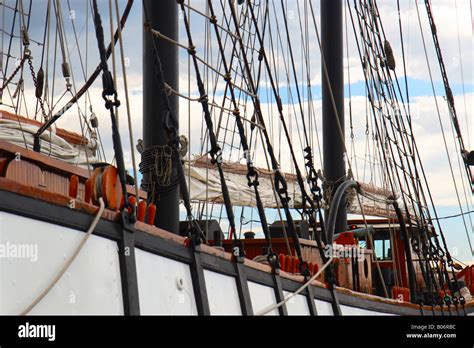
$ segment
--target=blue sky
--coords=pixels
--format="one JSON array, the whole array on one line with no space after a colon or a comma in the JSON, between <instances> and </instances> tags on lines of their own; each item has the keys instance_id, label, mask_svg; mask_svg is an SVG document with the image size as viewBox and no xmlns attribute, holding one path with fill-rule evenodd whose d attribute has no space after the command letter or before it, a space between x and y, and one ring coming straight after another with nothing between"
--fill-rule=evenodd
<instances>
[{"instance_id":1,"label":"blue sky","mask_svg":"<svg viewBox=\"0 0 474 348\"><path fill-rule=\"evenodd\" d=\"M409 92L410 98L413 97L427 96L432 95L432 89L431 82L428 80L419 79L408 77L407 79L409 87ZM352 97L365 96L366 90L366 85L364 81L358 81L357 83L345 84L344 96L349 99L349 88ZM455 95L459 98L463 95L463 89L466 94L474 93L474 84L464 84L464 86L459 83L449 83L454 95ZM440 80L434 81L435 90L437 95L444 95L444 83ZM318 85L312 87L312 94L314 99L321 99L321 87ZM405 80L403 77L398 79L398 81L402 89L403 95L405 98ZM262 88L262 95L261 102L268 102L266 90ZM282 88L281 93L283 100L288 100L287 90Z\"/></svg>"}]
</instances>

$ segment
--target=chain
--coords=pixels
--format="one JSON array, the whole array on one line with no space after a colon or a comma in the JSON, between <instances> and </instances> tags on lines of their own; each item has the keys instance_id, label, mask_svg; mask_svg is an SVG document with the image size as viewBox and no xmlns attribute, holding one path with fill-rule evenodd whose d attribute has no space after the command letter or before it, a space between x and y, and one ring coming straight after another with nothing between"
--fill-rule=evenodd
<instances>
[{"instance_id":1,"label":"chain","mask_svg":"<svg viewBox=\"0 0 474 348\"><path fill-rule=\"evenodd\" d=\"M191 28L186 13L183 0L177 0L181 7L183 19L188 39L189 46L188 53L191 57L193 62L198 88L200 95L199 102L201 103L204 115L205 122L208 130L208 135L211 146L210 154L211 156L211 163L216 164L219 173L220 181L224 203L230 227L229 239L233 239L236 230L235 221L230 195L222 167L222 151L218 143L214 130L212 119L209 108L208 97L206 93L203 81L199 70L195 47L192 39Z\"/></svg>"},{"instance_id":2,"label":"chain","mask_svg":"<svg viewBox=\"0 0 474 348\"><path fill-rule=\"evenodd\" d=\"M28 55L26 55L27 53L25 50L25 55L28 62L31 73L31 74L35 88L36 90L38 87L38 82L34 69L31 57L28 50ZM45 111L44 103L41 97L42 96L37 96L37 99L40 105L41 111L45 121L46 123L48 120L48 116Z\"/></svg>"},{"instance_id":3,"label":"chain","mask_svg":"<svg viewBox=\"0 0 474 348\"><path fill-rule=\"evenodd\" d=\"M299 261L299 266L300 272L306 276L308 272L307 262L303 261L303 257L300 244L295 225L290 209L289 204L290 199L287 190L287 184L285 179L281 173L268 133L265 126L265 123L261 109L261 103L257 94L257 90L248 59L245 53L245 46L243 42L235 8L235 3L231 0L229 1L231 16L235 26L235 32L240 49L242 53L242 60L248 80L249 87L253 96L253 103L259 123L263 127L262 134L265 140L267 151L270 158L274 174L274 181L275 189L283 206L288 225L288 229L293 240L294 245ZM269 69L268 60L264 48L262 36L258 27L252 3L248 0L247 4L255 30L256 35L261 48L260 52L267 69ZM270 82L276 98L280 117L287 138L289 138L288 131L282 112L283 109L281 99L276 91L276 87L270 70L269 73ZM310 197L306 194L304 187L304 183L296 161L294 161L298 182L301 188L303 199L303 208L306 204L305 199L312 205ZM295 158L293 149L290 145L290 153L292 158Z\"/></svg>"},{"instance_id":4,"label":"chain","mask_svg":"<svg viewBox=\"0 0 474 348\"><path fill-rule=\"evenodd\" d=\"M19 64L17 66L8 79L6 79L4 83L0 89L0 92L2 92L16 75L22 68L27 58L27 51L25 51L25 53Z\"/></svg>"},{"instance_id":5,"label":"chain","mask_svg":"<svg viewBox=\"0 0 474 348\"><path fill-rule=\"evenodd\" d=\"M267 243L268 251L268 260L274 270L280 268L278 261L278 257L274 257L270 233L265 213L265 209L262 202L258 187L259 186L258 173L253 164L250 152L242 116L241 116L232 79L231 71L232 67L232 58L229 63L225 57L225 50L219 30L218 23L211 0L208 0L208 4L211 17L211 24L213 24L220 53L222 58L222 62L225 72L224 80L229 90L232 104L235 109L231 112L235 117L240 140L247 166L247 172L246 176L248 181L248 186L253 188L255 196L257 208L263 232ZM237 50L237 40L233 40L232 49L232 56L234 57Z\"/></svg>"}]
</instances>

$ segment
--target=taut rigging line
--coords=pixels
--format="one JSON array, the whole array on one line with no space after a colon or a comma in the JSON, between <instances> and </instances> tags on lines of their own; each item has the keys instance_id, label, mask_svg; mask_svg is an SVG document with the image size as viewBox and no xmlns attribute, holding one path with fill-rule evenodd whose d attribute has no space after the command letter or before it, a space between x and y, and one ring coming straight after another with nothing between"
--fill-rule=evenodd
<instances>
[{"instance_id":1,"label":"taut rigging line","mask_svg":"<svg viewBox=\"0 0 474 348\"><path fill-rule=\"evenodd\" d=\"M212 159L212 162L216 164L218 169L224 202L225 207L230 226L229 239L232 239L236 233L235 218L228 188L222 167L222 151L219 145L214 131L214 127L209 109L208 98L200 72L196 55L196 50L192 39L191 30L184 4L184 0L179 0L178 2L181 8L189 46L188 52L192 59L195 71L198 88L200 95L199 102L201 103L208 132L209 139L211 144L210 154ZM237 249L238 254L234 256L244 256L243 244L238 239L234 242L239 249Z\"/></svg>"},{"instance_id":2,"label":"taut rigging line","mask_svg":"<svg viewBox=\"0 0 474 348\"><path fill-rule=\"evenodd\" d=\"M260 52L266 67L270 83L277 105L279 117L287 140L289 145L290 153L295 169L298 183L301 191L303 211L306 212L310 220L311 224L315 225L315 219L314 215L316 210L320 210L320 206L319 202L315 203L312 198L308 195L304 186L304 180L298 165L295 153L291 141L290 134L283 115L283 105L274 80L272 76L271 68L264 47L264 43L258 27L255 15L252 6L249 1L248 7L249 5L250 12L260 46ZM306 127L304 127L305 138L307 147L303 150L307 153L307 163L311 180L310 184L313 185L312 190L314 190L314 198L318 201L317 193L319 192L319 188L317 186L317 175L313 165L311 150L307 136ZM310 206L309 212L306 206L307 202ZM303 123L304 124L303 112L301 108ZM295 77L296 75L296 71L294 71Z\"/></svg>"},{"instance_id":3,"label":"taut rigging line","mask_svg":"<svg viewBox=\"0 0 474 348\"><path fill-rule=\"evenodd\" d=\"M104 33L100 15L98 9L97 0L93 0L93 8L94 24L98 45L101 69L103 72L103 88L102 97L105 102L105 106L110 112L112 127L112 135L113 145L119 178L124 199L124 209L129 206L127 189L126 186L126 173L124 161L123 152L118 125L118 121L114 112L114 108L118 108L120 104L114 82L113 78L108 68L107 59L107 55L104 42ZM134 219L134 212L131 218Z\"/></svg>"},{"instance_id":4,"label":"taut rigging line","mask_svg":"<svg viewBox=\"0 0 474 348\"><path fill-rule=\"evenodd\" d=\"M99 75L102 70L102 64L99 64L87 81L79 91L53 116L48 120L50 121L44 123L42 127L40 127L35 135L35 139L38 139L35 143L34 151L39 152L41 147L40 148L39 140L41 134L49 128L76 103L89 88L94 82ZM127 4L122 15L120 22L121 29L123 29L127 20L129 14L131 10L134 0L128 0ZM119 38L119 34L116 30L114 37L114 41L109 44L106 51L106 59L110 56L112 52L112 45L115 45Z\"/></svg>"},{"instance_id":5,"label":"taut rigging line","mask_svg":"<svg viewBox=\"0 0 474 348\"><path fill-rule=\"evenodd\" d=\"M297 95L298 102L300 110L304 136L306 145L304 149L306 162L305 163L308 173L307 181L313 196L312 200L308 198L303 184L300 183L303 197L303 211L307 212L310 220L313 224L313 228L315 223L314 213L317 209L320 219L320 223L323 233L324 229L320 203L321 195L321 190L317 183L318 179L317 173L314 167L312 148L308 137L301 96L298 83L293 52L288 25L287 15L283 1L281 0L281 5L286 34L288 43L288 47ZM270 80L278 104L279 101L279 110L281 119L283 120L282 111L281 99L276 90L271 75ZM291 143L289 144L294 163L296 172L298 177L298 181L300 180L301 174L296 161ZM311 208L308 213L307 209L305 205L305 196ZM265 52L263 52L265 64L266 64L269 72L268 60L266 59ZM260 43L263 48L263 42ZM258 27L257 30L257 37L258 33Z\"/></svg>"},{"instance_id":6,"label":"taut rigging line","mask_svg":"<svg viewBox=\"0 0 474 348\"><path fill-rule=\"evenodd\" d=\"M268 133L266 129L259 98L256 94L256 87L247 56L245 53L245 49L240 32L234 1L230 0L229 1L232 17L235 27L238 42L240 46L244 65L250 89L253 96L252 100L253 100L255 111L257 115L258 121L263 127L262 133L265 139L267 149L271 162L274 173L275 188L278 194L287 218L288 229L292 238L299 261L299 269L302 274L308 273L307 263L303 261L301 247L296 230L295 225L289 206L289 199L287 189L287 183L280 170ZM266 56L263 47L262 39L257 26L255 24L257 36L262 47L261 51L264 60ZM256 21L252 5L249 0L248 4L254 25ZM279 107L281 106L281 100L278 98Z\"/></svg>"},{"instance_id":7,"label":"taut rigging line","mask_svg":"<svg viewBox=\"0 0 474 348\"><path fill-rule=\"evenodd\" d=\"M266 239L269 250L269 255L273 254L271 239L263 204L261 200L258 188L258 173L255 169L252 162L244 126L240 115L239 106L236 99L235 91L231 82L231 71L226 59L224 48L217 24L217 21L211 0L208 0L208 4L211 17L211 22L214 26L218 45L222 58L222 64L225 72L226 80L226 86L230 93L232 102L234 109L233 113L236 117L236 122L239 133L241 145L246 157L247 173L248 185L254 188L255 195L258 213L262 227L262 230ZM237 40L233 40L233 45L232 52L235 52Z\"/></svg>"},{"instance_id":8,"label":"taut rigging line","mask_svg":"<svg viewBox=\"0 0 474 348\"><path fill-rule=\"evenodd\" d=\"M171 108L170 101L167 92L163 70L157 46L155 41L153 38L153 54L155 73L160 89L160 94L165 112L163 119L163 127L165 130L168 137L168 143L171 148L176 163L178 179L180 187L180 191L186 211L188 223L189 240L192 247L198 246L201 242L201 238L203 234L199 225L193 216L189 193L187 185L182 161L181 160L179 152L179 140L176 127L176 119ZM144 2L143 8L145 19L145 29L153 36L147 9Z\"/></svg>"},{"instance_id":9,"label":"taut rigging line","mask_svg":"<svg viewBox=\"0 0 474 348\"><path fill-rule=\"evenodd\" d=\"M460 128L457 114L455 106L453 93L449 83L438 38L436 24L435 24L431 9L431 5L429 0L425 0L425 5L429 21L434 44L442 76L447 100L452 122L455 129L459 144L462 157L468 152L465 147ZM472 184L473 178L467 160L464 161L467 177ZM471 248L472 251L472 245Z\"/></svg>"}]
</instances>

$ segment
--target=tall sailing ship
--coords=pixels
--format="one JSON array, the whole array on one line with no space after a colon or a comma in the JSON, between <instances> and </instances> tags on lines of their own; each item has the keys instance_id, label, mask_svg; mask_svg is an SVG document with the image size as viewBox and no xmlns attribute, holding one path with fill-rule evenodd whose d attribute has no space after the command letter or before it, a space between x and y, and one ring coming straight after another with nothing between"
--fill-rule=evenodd
<instances>
[{"instance_id":1,"label":"tall sailing ship","mask_svg":"<svg viewBox=\"0 0 474 348\"><path fill-rule=\"evenodd\" d=\"M398 0L398 18L383 18L376 0L271 1L267 0L137 1L1 0L2 38L0 57L0 275L0 314L234 315L474 315L474 266L456 261L449 251L432 196L413 128L402 21ZM456 195L471 203L473 153L465 145L444 63L430 0L414 2L423 36L422 19L430 22L423 43L433 40L438 64L442 74L445 97L456 142L462 184L456 185ZM143 135L136 139L127 73L127 30L131 11L143 17ZM364 86L366 110L361 117L352 107L350 69L344 70L344 63L357 62ZM360 128L365 132L365 162L357 167L356 139ZM384 21L400 20L400 37L386 37ZM316 94L315 72L320 72L322 98ZM106 144L113 148L113 161L106 161ZM400 39L402 52L395 52L390 43ZM473 225L469 213L460 211L466 225ZM71 130L77 118L81 134Z\"/></svg>"}]
</instances>

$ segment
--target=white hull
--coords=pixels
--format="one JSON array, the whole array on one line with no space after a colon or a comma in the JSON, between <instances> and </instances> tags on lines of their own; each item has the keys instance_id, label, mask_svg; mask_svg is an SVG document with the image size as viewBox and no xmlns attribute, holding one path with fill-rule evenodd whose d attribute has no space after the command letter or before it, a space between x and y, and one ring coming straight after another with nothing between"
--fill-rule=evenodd
<instances>
[{"instance_id":1,"label":"white hull","mask_svg":"<svg viewBox=\"0 0 474 348\"><path fill-rule=\"evenodd\" d=\"M0 244L10 247L10 257L0 257L0 315L16 315L22 312L51 281L83 237L85 233L79 230L6 212L0 210ZM29 314L38 315L88 315L93 314L124 315L124 308L121 281L121 273L117 241L91 234L84 247L66 272L47 295L33 309ZM195 315L199 313L196 302L191 268L189 264L175 259L158 255L136 247L135 252L140 311L140 315ZM236 277L220 273L204 268L204 275L210 315L241 315L242 313ZM277 303L274 288L248 279L247 282L253 313ZM298 294L286 304L287 314L292 315L311 315L307 295ZM343 315L390 315L389 310L379 311L347 305L341 302L340 308ZM315 306L318 315L333 315L332 303L314 297ZM37 245L37 259L32 255L13 256L13 246ZM267 314L278 315L279 311L275 309ZM283 290L285 297L292 292Z\"/></svg>"}]
</instances>

